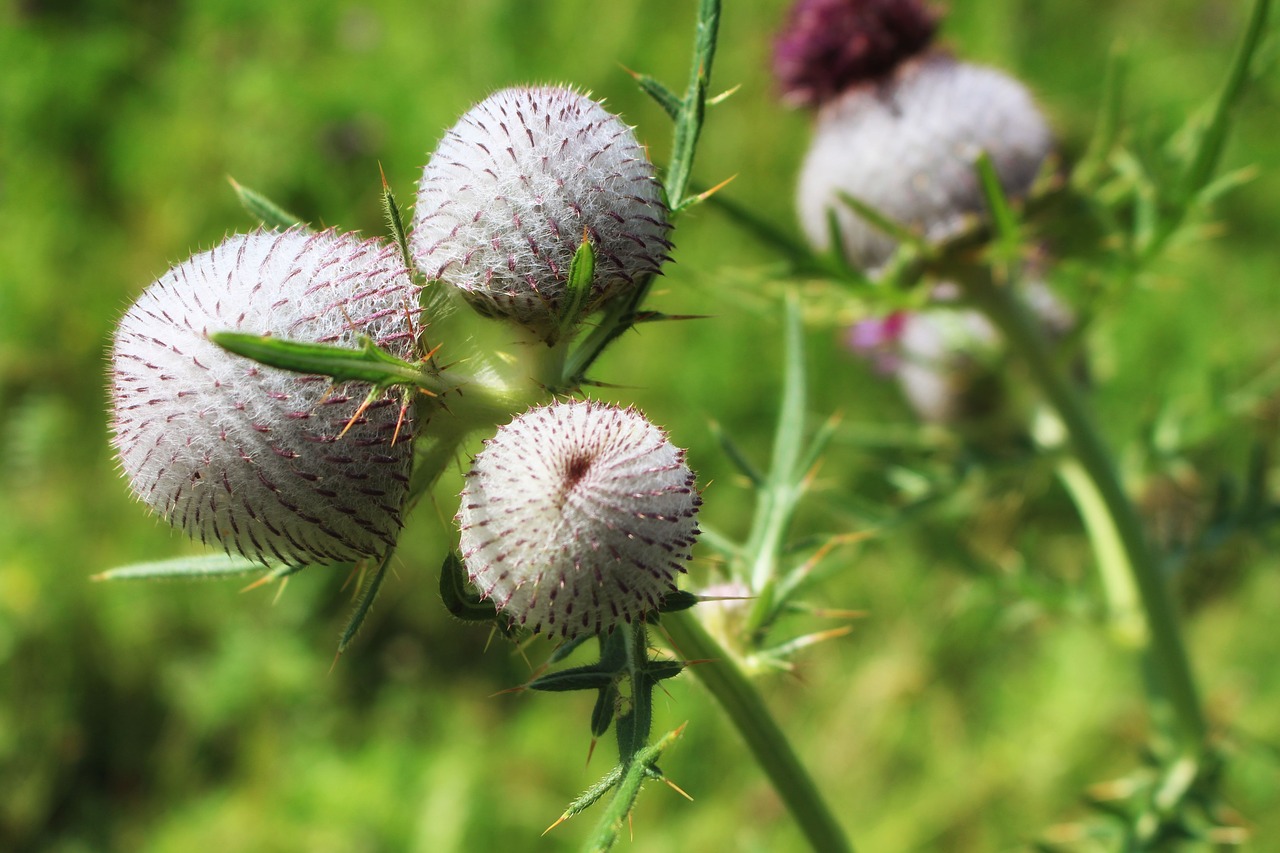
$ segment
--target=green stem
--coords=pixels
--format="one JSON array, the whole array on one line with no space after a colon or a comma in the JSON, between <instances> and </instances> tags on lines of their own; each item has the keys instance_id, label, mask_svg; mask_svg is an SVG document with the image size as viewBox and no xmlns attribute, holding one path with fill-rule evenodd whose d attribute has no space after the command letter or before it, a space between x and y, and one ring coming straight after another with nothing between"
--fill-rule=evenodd
<instances>
[{"instance_id":1,"label":"green stem","mask_svg":"<svg viewBox=\"0 0 1280 853\"><path fill-rule=\"evenodd\" d=\"M765 706L762 698L728 653L710 636L690 612L667 614L661 623L685 658L709 661L691 668L714 696L733 723L814 849L823 853L853 850L842 828L826 804L813 781L798 759L785 736Z\"/></svg>"},{"instance_id":2,"label":"green stem","mask_svg":"<svg viewBox=\"0 0 1280 853\"><path fill-rule=\"evenodd\" d=\"M1162 701L1169 704L1176 735L1182 755L1198 756L1203 750L1206 734L1206 723L1173 601L1156 559L1148 543L1138 515L1120 483L1111 455L1084 402L1058 365L1038 325L1009 288L996 283L987 273L971 276L966 283L970 295L1000 330L1011 349L1025 360L1034 379L1061 420L1071 448L1110 519L1136 589L1149 636L1145 651Z\"/></svg>"},{"instance_id":3,"label":"green stem","mask_svg":"<svg viewBox=\"0 0 1280 853\"><path fill-rule=\"evenodd\" d=\"M1113 519L1099 490L1084 468L1074 456L1068 456L1059 463L1057 473L1079 512L1092 546L1109 609L1113 635L1120 644L1132 648L1144 648L1149 642L1146 624L1142 616L1140 597L1134 581L1134 572Z\"/></svg>"}]
</instances>

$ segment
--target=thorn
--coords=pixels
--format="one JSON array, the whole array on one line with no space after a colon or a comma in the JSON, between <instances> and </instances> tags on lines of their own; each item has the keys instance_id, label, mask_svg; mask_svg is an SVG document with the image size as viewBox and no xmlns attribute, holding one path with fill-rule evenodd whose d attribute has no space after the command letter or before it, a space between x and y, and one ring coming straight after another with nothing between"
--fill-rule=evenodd
<instances>
[{"instance_id":1,"label":"thorn","mask_svg":"<svg viewBox=\"0 0 1280 853\"><path fill-rule=\"evenodd\" d=\"M378 165L382 186L384 193L390 188L381 162L379 159Z\"/></svg>"},{"instance_id":2,"label":"thorn","mask_svg":"<svg viewBox=\"0 0 1280 853\"><path fill-rule=\"evenodd\" d=\"M392 439L390 443L391 448L395 446L398 440L406 413L409 407L407 398L402 395L402 401Z\"/></svg>"},{"instance_id":3,"label":"thorn","mask_svg":"<svg viewBox=\"0 0 1280 853\"><path fill-rule=\"evenodd\" d=\"M289 580L289 576L285 576L281 581L278 587L275 595L272 600L272 605L273 607L277 605L281 599Z\"/></svg>"},{"instance_id":4,"label":"thorn","mask_svg":"<svg viewBox=\"0 0 1280 853\"><path fill-rule=\"evenodd\" d=\"M375 387L369 394L348 421L346 425L337 437L340 439L345 436L354 424L361 418L378 394L378 389Z\"/></svg>"},{"instance_id":5,"label":"thorn","mask_svg":"<svg viewBox=\"0 0 1280 853\"><path fill-rule=\"evenodd\" d=\"M843 619L853 620L858 619L865 618L869 615L869 611L861 610L838 609L830 608L814 608L809 611L810 615L820 618Z\"/></svg>"},{"instance_id":6,"label":"thorn","mask_svg":"<svg viewBox=\"0 0 1280 853\"><path fill-rule=\"evenodd\" d=\"M736 179L737 175L735 174L707 190L693 197L692 202L702 202L721 190Z\"/></svg>"},{"instance_id":7,"label":"thorn","mask_svg":"<svg viewBox=\"0 0 1280 853\"><path fill-rule=\"evenodd\" d=\"M340 592L345 590L358 575L363 575L363 561L360 561L355 564L340 588ZM359 588L359 584L357 584L357 592Z\"/></svg>"},{"instance_id":8,"label":"thorn","mask_svg":"<svg viewBox=\"0 0 1280 853\"><path fill-rule=\"evenodd\" d=\"M629 836L629 840L634 843L634 827L633 816L632 812L628 812L627 817Z\"/></svg>"},{"instance_id":9,"label":"thorn","mask_svg":"<svg viewBox=\"0 0 1280 853\"><path fill-rule=\"evenodd\" d=\"M262 576L245 586L239 591L242 593L247 593L269 583L274 579L274 575L270 572L265 572Z\"/></svg>"},{"instance_id":10,"label":"thorn","mask_svg":"<svg viewBox=\"0 0 1280 853\"><path fill-rule=\"evenodd\" d=\"M569 813L565 811L555 822L545 829L541 835L544 837L550 832L570 817Z\"/></svg>"},{"instance_id":11,"label":"thorn","mask_svg":"<svg viewBox=\"0 0 1280 853\"><path fill-rule=\"evenodd\" d=\"M711 97L705 101L705 106L714 106L726 100L741 89L742 85L741 83L725 91L718 95Z\"/></svg>"},{"instance_id":12,"label":"thorn","mask_svg":"<svg viewBox=\"0 0 1280 853\"><path fill-rule=\"evenodd\" d=\"M663 782L690 802L694 802L694 798L684 790L664 775L663 778Z\"/></svg>"},{"instance_id":13,"label":"thorn","mask_svg":"<svg viewBox=\"0 0 1280 853\"><path fill-rule=\"evenodd\" d=\"M589 766L590 761L594 753L594 750L597 744L597 739L594 737L592 737L588 752L587 758L585 764L584 762L584 767Z\"/></svg>"},{"instance_id":14,"label":"thorn","mask_svg":"<svg viewBox=\"0 0 1280 853\"><path fill-rule=\"evenodd\" d=\"M335 669L338 662L342 655L342 650L338 649L335 653L335 655L331 663L331 665L328 671L328 675L332 675Z\"/></svg>"},{"instance_id":15,"label":"thorn","mask_svg":"<svg viewBox=\"0 0 1280 853\"><path fill-rule=\"evenodd\" d=\"M489 698L494 698L505 695L512 695L524 692L528 689L526 685L519 685L508 688L490 694Z\"/></svg>"}]
</instances>

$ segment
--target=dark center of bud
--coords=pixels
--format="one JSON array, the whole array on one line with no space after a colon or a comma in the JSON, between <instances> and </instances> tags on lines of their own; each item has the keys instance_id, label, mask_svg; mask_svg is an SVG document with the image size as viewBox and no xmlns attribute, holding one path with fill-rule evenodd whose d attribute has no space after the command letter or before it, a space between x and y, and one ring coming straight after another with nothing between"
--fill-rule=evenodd
<instances>
[{"instance_id":1,"label":"dark center of bud","mask_svg":"<svg viewBox=\"0 0 1280 853\"><path fill-rule=\"evenodd\" d=\"M578 454L569 459L564 469L565 491L571 490L589 472L593 459L585 454Z\"/></svg>"}]
</instances>

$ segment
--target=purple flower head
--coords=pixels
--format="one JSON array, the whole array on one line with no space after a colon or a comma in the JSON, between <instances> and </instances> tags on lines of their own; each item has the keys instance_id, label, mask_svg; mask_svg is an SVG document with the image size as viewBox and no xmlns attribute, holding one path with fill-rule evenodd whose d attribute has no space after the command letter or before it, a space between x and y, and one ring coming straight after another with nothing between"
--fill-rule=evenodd
<instances>
[{"instance_id":1,"label":"purple flower head","mask_svg":"<svg viewBox=\"0 0 1280 853\"><path fill-rule=\"evenodd\" d=\"M888 74L904 60L923 51L931 42L938 21L921 0L796 0L785 26L775 43L774 72L786 100L794 105L819 106L853 86Z\"/></svg>"}]
</instances>

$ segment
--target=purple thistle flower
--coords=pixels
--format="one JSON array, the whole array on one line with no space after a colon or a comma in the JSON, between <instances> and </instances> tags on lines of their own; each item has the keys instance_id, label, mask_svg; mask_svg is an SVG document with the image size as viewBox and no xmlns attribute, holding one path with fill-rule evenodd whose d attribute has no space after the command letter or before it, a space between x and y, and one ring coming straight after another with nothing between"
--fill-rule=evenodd
<instances>
[{"instance_id":1,"label":"purple thistle flower","mask_svg":"<svg viewBox=\"0 0 1280 853\"><path fill-rule=\"evenodd\" d=\"M787 103L806 106L821 105L853 86L876 79L893 71L902 61L923 51L931 44L937 23L936 18L920 0L797 0L790 11L786 25L775 42L774 72Z\"/></svg>"}]
</instances>

